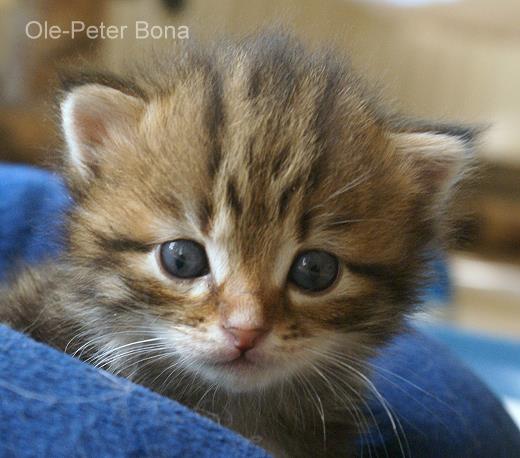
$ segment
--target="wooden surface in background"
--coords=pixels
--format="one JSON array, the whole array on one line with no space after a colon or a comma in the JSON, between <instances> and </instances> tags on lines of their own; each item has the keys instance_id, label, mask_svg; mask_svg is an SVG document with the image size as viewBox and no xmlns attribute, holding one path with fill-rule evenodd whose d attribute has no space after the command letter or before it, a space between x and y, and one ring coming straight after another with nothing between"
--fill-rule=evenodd
<instances>
[{"instance_id":1,"label":"wooden surface in background","mask_svg":"<svg viewBox=\"0 0 520 458\"><path fill-rule=\"evenodd\" d=\"M0 160L41 164L48 162L49 152L55 150L59 145L54 122L55 96L57 84L57 65L68 59L76 59L80 57L92 58L100 42L88 39L83 32L74 39L61 38L57 40L45 39L30 40L25 34L25 25L30 21L47 22L52 25L56 25L65 30L69 29L71 21L83 21L86 25L97 24L105 18L106 0L91 1L87 0L37 0L30 2L13 2L3 7L4 43L8 43L7 50L4 49L2 67L2 84L0 90Z\"/></svg>"}]
</instances>

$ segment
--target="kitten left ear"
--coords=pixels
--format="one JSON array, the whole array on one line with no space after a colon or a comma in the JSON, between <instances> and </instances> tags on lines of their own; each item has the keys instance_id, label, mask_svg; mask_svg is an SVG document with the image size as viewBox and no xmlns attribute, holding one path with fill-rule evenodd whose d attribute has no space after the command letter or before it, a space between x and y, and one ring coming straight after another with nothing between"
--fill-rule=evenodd
<instances>
[{"instance_id":1,"label":"kitten left ear","mask_svg":"<svg viewBox=\"0 0 520 458\"><path fill-rule=\"evenodd\" d=\"M65 96L61 104L61 117L64 136L68 149L68 161L72 168L84 179L88 179L94 171L101 158L103 145L110 140L115 140L119 137L129 135L133 129L143 107L143 100L111 87L100 84L86 84L71 89Z\"/></svg>"},{"instance_id":2,"label":"kitten left ear","mask_svg":"<svg viewBox=\"0 0 520 458\"><path fill-rule=\"evenodd\" d=\"M412 132L400 132L390 134L391 140L399 154L405 157L406 163L410 165L422 189L433 196L445 195L465 174L468 164L472 158L472 149L474 140L478 132L471 129L446 128L444 132L439 130Z\"/></svg>"}]
</instances>

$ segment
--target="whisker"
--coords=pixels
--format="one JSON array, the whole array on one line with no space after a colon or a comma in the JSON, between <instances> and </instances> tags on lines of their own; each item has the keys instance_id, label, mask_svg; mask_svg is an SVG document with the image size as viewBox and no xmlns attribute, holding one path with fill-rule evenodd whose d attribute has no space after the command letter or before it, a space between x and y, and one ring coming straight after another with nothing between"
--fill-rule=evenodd
<instances>
[{"instance_id":1,"label":"whisker","mask_svg":"<svg viewBox=\"0 0 520 458\"><path fill-rule=\"evenodd\" d=\"M381 405L389 420L398 443L402 457L411 456L408 440L399 419L393 414L393 410L389 405L386 400L377 389L373 383L364 374L347 362L339 360L331 354L326 352L325 353L311 349L310 350L324 357L328 357L330 361L340 366L342 366L354 375L360 378L375 396ZM405 446L403 445L400 433L403 435L408 454L405 454Z\"/></svg>"},{"instance_id":2,"label":"whisker","mask_svg":"<svg viewBox=\"0 0 520 458\"><path fill-rule=\"evenodd\" d=\"M394 377L434 400L450 411L464 422L465 419L461 416L459 412L451 406L431 393L396 373L392 371L367 361L363 361L357 358L340 353L332 352L339 356L350 360L356 363L364 366L372 370L379 372L379 376L385 380L397 389L408 396L416 402L427 412L437 419L441 425L445 428L448 434L452 435L453 433L451 429L442 420L434 411L425 406L425 404L415 398L409 391L405 390L402 386L383 374L387 374ZM413 425L410 425L415 429L422 433L427 434L419 430Z\"/></svg>"},{"instance_id":3,"label":"whisker","mask_svg":"<svg viewBox=\"0 0 520 458\"><path fill-rule=\"evenodd\" d=\"M89 358L88 362L96 367L100 367L105 365L109 365L121 358L130 356L135 355L147 353L151 351L163 349L166 348L160 344L156 344L134 349L120 353L109 352L100 354L93 358Z\"/></svg>"},{"instance_id":4,"label":"whisker","mask_svg":"<svg viewBox=\"0 0 520 458\"><path fill-rule=\"evenodd\" d=\"M334 371L324 366L322 370L332 375L336 380L339 386L343 384L346 385L347 389L357 398L368 412L371 417L373 423L377 429L379 437L384 447L385 455L389 457L385 442L384 441L382 433L378 423L370 407L364 398L364 396L360 393L351 385ZM377 451L373 443L373 440L369 432L369 424L362 412L357 408L351 400L349 402L353 410L353 412L359 419L365 430L366 431L360 433L367 438L369 447L369 455L372 456L372 446L377 454ZM347 399L351 399L349 395Z\"/></svg>"},{"instance_id":5,"label":"whisker","mask_svg":"<svg viewBox=\"0 0 520 458\"><path fill-rule=\"evenodd\" d=\"M326 447L326 432L325 417L325 413L321 399L312 385L312 383L308 381L304 374L300 372L299 374L295 374L299 379L302 387L307 393L310 400L316 409L321 421L322 430L323 438L323 442L324 450Z\"/></svg>"}]
</instances>

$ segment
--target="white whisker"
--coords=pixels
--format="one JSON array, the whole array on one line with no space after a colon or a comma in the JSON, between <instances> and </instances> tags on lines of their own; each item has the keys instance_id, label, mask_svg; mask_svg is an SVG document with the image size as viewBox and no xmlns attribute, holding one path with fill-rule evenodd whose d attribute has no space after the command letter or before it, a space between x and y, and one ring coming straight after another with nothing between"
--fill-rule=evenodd
<instances>
[{"instance_id":1,"label":"white whisker","mask_svg":"<svg viewBox=\"0 0 520 458\"><path fill-rule=\"evenodd\" d=\"M361 379L375 396L381 405L389 420L399 445L400 451L403 457L407 456L411 456L411 454L407 438L403 428L398 418L392 414L392 410L385 399L370 380L361 372L350 364L333 356L331 353L316 352L322 356L328 357L330 361L344 368ZM403 435L408 454L405 454L405 449L401 439L401 434ZM311 349L311 351L316 351Z\"/></svg>"}]
</instances>

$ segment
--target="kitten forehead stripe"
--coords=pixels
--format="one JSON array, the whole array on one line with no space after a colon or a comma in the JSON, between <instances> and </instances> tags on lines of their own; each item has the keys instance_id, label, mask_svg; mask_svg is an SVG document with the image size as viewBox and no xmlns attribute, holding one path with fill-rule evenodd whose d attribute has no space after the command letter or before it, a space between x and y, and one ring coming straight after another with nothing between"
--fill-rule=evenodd
<instances>
[{"instance_id":1,"label":"kitten forehead stripe","mask_svg":"<svg viewBox=\"0 0 520 458\"><path fill-rule=\"evenodd\" d=\"M214 67L209 70L209 88L206 99L206 108L205 119L209 140L209 146L207 166L210 189L214 189L216 178L218 176L222 163L222 139L225 121L225 116L223 98L223 86L222 77ZM210 229L215 205L213 199L213 192L210 192L200 206L200 217L202 232L207 233Z\"/></svg>"},{"instance_id":2,"label":"kitten forehead stripe","mask_svg":"<svg viewBox=\"0 0 520 458\"><path fill-rule=\"evenodd\" d=\"M227 201L230 208L234 211L236 216L238 217L242 214L243 206L237 190L236 183L235 179L232 177L228 180L226 189Z\"/></svg>"},{"instance_id":3,"label":"kitten forehead stripe","mask_svg":"<svg viewBox=\"0 0 520 458\"><path fill-rule=\"evenodd\" d=\"M199 223L202 233L206 235L210 232L211 228L211 224L213 216L213 205L212 201L208 196L199 203L198 210Z\"/></svg>"},{"instance_id":4,"label":"kitten forehead stripe","mask_svg":"<svg viewBox=\"0 0 520 458\"><path fill-rule=\"evenodd\" d=\"M209 174L210 178L214 178L218 173L222 159L222 132L224 128L225 116L223 100L223 86L222 77L216 69L212 68L207 78L209 86L206 97L206 111L204 117L209 139L211 143L210 147L208 165L209 163Z\"/></svg>"}]
</instances>

